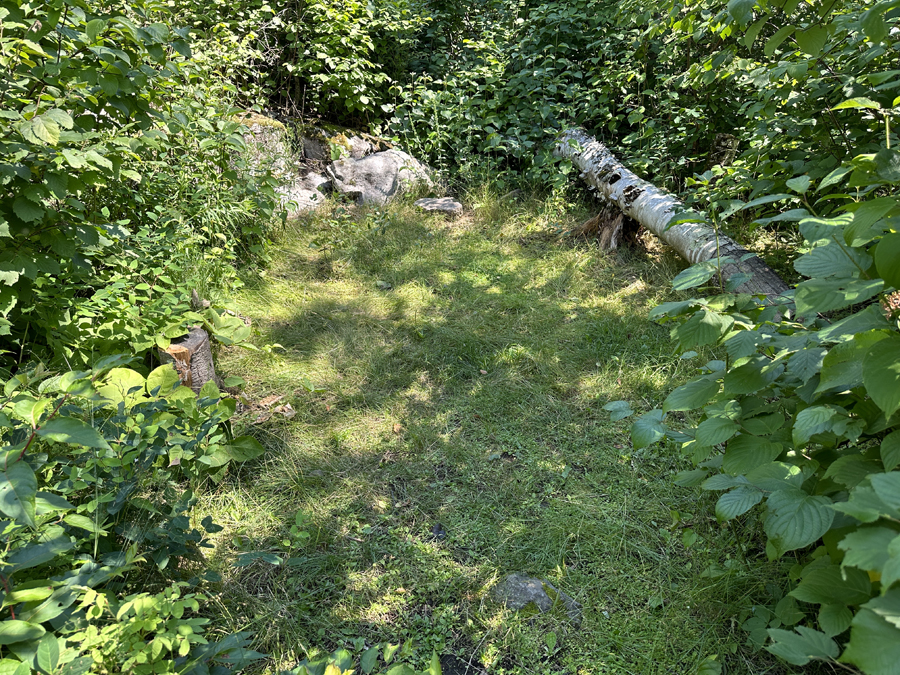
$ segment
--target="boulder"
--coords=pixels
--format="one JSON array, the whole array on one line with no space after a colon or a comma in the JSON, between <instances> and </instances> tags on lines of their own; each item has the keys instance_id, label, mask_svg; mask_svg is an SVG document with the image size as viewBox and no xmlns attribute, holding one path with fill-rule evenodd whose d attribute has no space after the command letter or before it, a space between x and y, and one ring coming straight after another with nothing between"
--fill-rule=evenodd
<instances>
[{"instance_id":1,"label":"boulder","mask_svg":"<svg viewBox=\"0 0 900 675\"><path fill-rule=\"evenodd\" d=\"M333 186L336 191L349 196L361 204L370 204L383 205L403 191L419 185L423 185L430 188L432 184L427 167L406 153L394 149L375 153L359 159L347 158L336 161L327 170L332 180Z\"/></svg>"},{"instance_id":2,"label":"boulder","mask_svg":"<svg viewBox=\"0 0 900 675\"><path fill-rule=\"evenodd\" d=\"M451 216L456 216L460 214L463 208L462 204L448 197L442 198L425 198L417 200L414 205L427 212L433 212L442 213Z\"/></svg>"},{"instance_id":3,"label":"boulder","mask_svg":"<svg viewBox=\"0 0 900 675\"><path fill-rule=\"evenodd\" d=\"M582 606L566 594L560 591L547 581L522 574L510 574L492 588L491 592L495 600L516 611L525 609L532 605L537 612L549 612L555 609L562 609L576 627L580 626L582 618Z\"/></svg>"},{"instance_id":4,"label":"boulder","mask_svg":"<svg viewBox=\"0 0 900 675\"><path fill-rule=\"evenodd\" d=\"M284 206L288 208L290 218L301 212L314 209L324 201L325 197L324 193L330 188L330 181L324 176L315 172L309 172L305 175L295 178L279 187L277 192Z\"/></svg>"}]
</instances>

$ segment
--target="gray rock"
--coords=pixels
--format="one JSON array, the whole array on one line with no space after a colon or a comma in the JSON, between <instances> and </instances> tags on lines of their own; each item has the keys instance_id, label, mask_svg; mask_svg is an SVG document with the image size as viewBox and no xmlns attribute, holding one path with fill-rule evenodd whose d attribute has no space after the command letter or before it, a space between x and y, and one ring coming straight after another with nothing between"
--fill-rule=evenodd
<instances>
[{"instance_id":1,"label":"gray rock","mask_svg":"<svg viewBox=\"0 0 900 675\"><path fill-rule=\"evenodd\" d=\"M278 188L278 194L284 205L288 206L289 201L297 204L289 206L289 217L305 211L313 210L325 201L325 191L330 187L330 181L323 175L313 172L309 172L304 176L296 178L290 182Z\"/></svg>"},{"instance_id":2,"label":"gray rock","mask_svg":"<svg viewBox=\"0 0 900 675\"><path fill-rule=\"evenodd\" d=\"M330 152L327 141L323 139L303 136L302 140L303 154L306 159L321 161L326 161L330 160Z\"/></svg>"},{"instance_id":3,"label":"gray rock","mask_svg":"<svg viewBox=\"0 0 900 675\"><path fill-rule=\"evenodd\" d=\"M512 610L521 610L533 604L536 609L541 612L547 612L557 609L562 609L577 628L581 625L583 607L568 595L560 591L547 581L521 574L510 574L492 588L491 593L496 600Z\"/></svg>"},{"instance_id":4,"label":"gray rock","mask_svg":"<svg viewBox=\"0 0 900 675\"><path fill-rule=\"evenodd\" d=\"M356 159L360 159L374 153L376 149L375 145L371 142L358 136L352 136L348 138L350 157Z\"/></svg>"},{"instance_id":5,"label":"gray rock","mask_svg":"<svg viewBox=\"0 0 900 675\"><path fill-rule=\"evenodd\" d=\"M334 189L355 199L358 203L383 205L406 189L410 189L417 185L432 186L427 167L406 153L396 150L386 150L359 159L347 158L336 161L327 170L333 182Z\"/></svg>"},{"instance_id":6,"label":"gray rock","mask_svg":"<svg viewBox=\"0 0 900 675\"><path fill-rule=\"evenodd\" d=\"M442 198L425 198L417 200L414 205L427 212L440 212L451 216L455 216L461 213L463 208L462 204L448 197Z\"/></svg>"}]
</instances>

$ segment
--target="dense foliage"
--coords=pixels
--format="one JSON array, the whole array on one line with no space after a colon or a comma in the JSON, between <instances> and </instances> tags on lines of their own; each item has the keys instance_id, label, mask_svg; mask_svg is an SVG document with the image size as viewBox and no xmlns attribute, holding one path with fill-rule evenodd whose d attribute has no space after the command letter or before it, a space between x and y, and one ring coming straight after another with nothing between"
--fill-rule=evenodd
<instances>
[{"instance_id":1,"label":"dense foliage","mask_svg":"<svg viewBox=\"0 0 900 675\"><path fill-rule=\"evenodd\" d=\"M4 457L0 478L3 608L0 639L3 672L207 672L225 672L253 659L241 634L205 644L201 548L217 525L190 526L190 514L202 481L221 479L226 463L252 458L263 450L251 437L233 438L229 422L235 403L210 386L199 397L174 386L173 371L154 368L153 352L201 322L226 345L247 339L250 329L218 307L191 312L189 290L217 299L238 285L237 262L261 263L277 213L276 180L247 154L238 107L261 105L308 121L322 118L393 137L461 185L487 181L502 192L515 184L566 189L570 167L549 152L560 129L580 124L612 146L637 172L672 189L725 228L763 227L792 242L797 290L776 301L734 294L711 263L688 270L675 281L681 291L719 280L711 296L661 306L652 317L669 325L680 350L718 345L723 354L634 425L635 446L674 440L696 466L677 481L721 492L715 514L723 521L759 516L769 558L796 557L784 598L743 618L750 641L797 665L838 658L869 673L890 673L900 654L882 646L900 644L900 543L899 292L900 155L891 123L899 104L900 3L893 1L710 0L609 3L596 0L333 0L275 4L259 0L1 0L0 62L7 72L0 90L0 362L6 384L0 420ZM372 670L392 659L394 647L382 646L365 657ZM312 671L350 663L339 653L326 662L297 666ZM330 240L348 236L348 218L336 218ZM609 404L618 418L631 413L627 403Z\"/></svg>"},{"instance_id":2,"label":"dense foliage","mask_svg":"<svg viewBox=\"0 0 900 675\"><path fill-rule=\"evenodd\" d=\"M764 553L774 561L794 551L787 594L770 607L760 607L743 622L750 640L796 666L818 659L852 664L869 674L894 673L898 659L900 590L898 586L900 467L900 235L897 230L900 202L895 198L900 158L889 124L890 109L898 104L896 71L881 71L895 49L889 34L893 5L886 3L872 7L787 8L792 21L765 39L764 54L773 55L790 36L789 58L777 66L757 67L755 77L763 88L790 73L779 94L747 107L760 117L757 156L761 162L792 148L793 161L772 164L754 190L765 195L748 206L785 201L798 202L795 208L767 220L798 221L803 242L793 266L804 279L787 297L777 299L728 293L736 284L713 287L715 295L660 305L650 317L672 326L672 338L689 359L704 345L721 345L723 358L709 361L692 381L672 391L661 408L642 415L631 427L635 448L672 438L698 468L679 474L678 483L721 492L714 509L719 521L757 517L767 540ZM729 3L727 12L706 20L726 39L721 55L753 43L772 17L751 1ZM673 281L683 291L717 280L720 261L689 268ZM715 172L693 181L713 210L726 217L749 205L709 196ZM632 414L629 404L617 402L606 405L618 419ZM816 138L822 150L812 153L811 140ZM677 423L679 413L687 413L687 425ZM783 185L788 193L767 194ZM734 59L726 55L717 66Z\"/></svg>"}]
</instances>

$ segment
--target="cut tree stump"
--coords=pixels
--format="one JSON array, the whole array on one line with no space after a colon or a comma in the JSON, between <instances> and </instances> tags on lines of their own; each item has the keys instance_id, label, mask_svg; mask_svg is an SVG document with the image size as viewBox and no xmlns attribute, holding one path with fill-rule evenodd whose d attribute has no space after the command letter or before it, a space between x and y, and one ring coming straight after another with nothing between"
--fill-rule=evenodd
<instances>
[{"instance_id":1,"label":"cut tree stump","mask_svg":"<svg viewBox=\"0 0 900 675\"><path fill-rule=\"evenodd\" d=\"M168 349L158 349L161 363L171 363L176 370L183 385L190 387L195 393L199 393L205 383L211 380L220 388L225 385L216 374L209 335L204 329L198 326L192 326L187 335L172 341Z\"/></svg>"},{"instance_id":2,"label":"cut tree stump","mask_svg":"<svg viewBox=\"0 0 900 675\"><path fill-rule=\"evenodd\" d=\"M678 254L692 264L714 260L719 256L732 258L736 263L722 266L721 273L726 279L738 273L750 274L751 278L738 286L737 292L777 296L789 290L788 285L756 255L751 253L728 237L715 231L707 222L682 222L669 226L676 216L687 211L683 203L671 195L640 178L628 169L602 144L582 129L564 131L557 139L555 154L571 160L581 171L580 177L595 189L601 199L638 223L675 249Z\"/></svg>"}]
</instances>

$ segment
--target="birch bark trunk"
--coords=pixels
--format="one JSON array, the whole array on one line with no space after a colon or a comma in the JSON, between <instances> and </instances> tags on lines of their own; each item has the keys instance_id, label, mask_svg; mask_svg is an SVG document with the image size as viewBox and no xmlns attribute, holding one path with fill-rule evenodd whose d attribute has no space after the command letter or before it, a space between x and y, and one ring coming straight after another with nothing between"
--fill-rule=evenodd
<instances>
[{"instance_id":1,"label":"birch bark trunk","mask_svg":"<svg viewBox=\"0 0 900 675\"><path fill-rule=\"evenodd\" d=\"M714 229L706 223L680 223L667 227L675 215L687 210L681 201L631 172L602 144L581 128L564 132L558 137L555 155L570 159L581 172L580 177L595 188L601 199L613 203L625 214L635 220L672 247L685 259L692 264L716 259L717 255L734 259L735 263L722 266L722 277L726 279L737 273L752 274L751 278L737 288L738 292L771 295L779 295L790 289L788 285L758 257L753 256L741 261L749 252L730 238L719 233L718 238Z\"/></svg>"}]
</instances>

